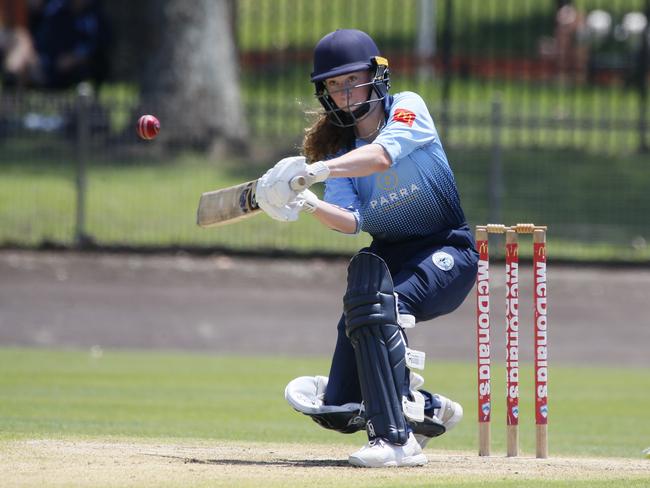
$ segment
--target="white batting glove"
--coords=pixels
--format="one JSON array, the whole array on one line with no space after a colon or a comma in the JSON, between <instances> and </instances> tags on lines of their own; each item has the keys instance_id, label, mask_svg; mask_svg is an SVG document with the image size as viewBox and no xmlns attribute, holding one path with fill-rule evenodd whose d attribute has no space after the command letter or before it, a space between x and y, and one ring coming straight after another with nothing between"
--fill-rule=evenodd
<instances>
[{"instance_id":1,"label":"white batting glove","mask_svg":"<svg viewBox=\"0 0 650 488\"><path fill-rule=\"evenodd\" d=\"M299 193L296 199L301 211L308 213L313 213L317 208L320 201L318 197L314 193L307 189Z\"/></svg>"},{"instance_id":2,"label":"white batting glove","mask_svg":"<svg viewBox=\"0 0 650 488\"><path fill-rule=\"evenodd\" d=\"M320 200L314 193L309 190L304 190L298 194L296 198L287 204L281 207L277 207L266 203L260 204L260 208L268 215L275 220L283 222L289 222L296 221L300 212L313 213L317 208Z\"/></svg>"},{"instance_id":3,"label":"white batting glove","mask_svg":"<svg viewBox=\"0 0 650 488\"><path fill-rule=\"evenodd\" d=\"M324 161L320 161L306 166L306 171L308 178L309 185L314 183L321 182L325 181L329 176L330 172L329 168Z\"/></svg>"},{"instance_id":4,"label":"white batting glove","mask_svg":"<svg viewBox=\"0 0 650 488\"><path fill-rule=\"evenodd\" d=\"M265 204L280 208L286 205L291 201L295 199L298 193L290 187L290 183L293 178L297 176L306 175L308 167L303 156L297 156L283 159L265 173L258 181L256 191L256 200L264 210Z\"/></svg>"},{"instance_id":5,"label":"white batting glove","mask_svg":"<svg viewBox=\"0 0 650 488\"><path fill-rule=\"evenodd\" d=\"M270 217L275 220L282 222L292 222L298 220L299 215L302 210L302 207L296 199L288 204L280 207L266 204L260 204L260 208Z\"/></svg>"}]
</instances>

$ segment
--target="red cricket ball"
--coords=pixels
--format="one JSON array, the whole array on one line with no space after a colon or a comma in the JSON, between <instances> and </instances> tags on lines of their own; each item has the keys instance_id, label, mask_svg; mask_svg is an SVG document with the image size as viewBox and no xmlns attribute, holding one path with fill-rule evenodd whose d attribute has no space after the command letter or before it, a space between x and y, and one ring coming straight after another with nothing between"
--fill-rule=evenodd
<instances>
[{"instance_id":1,"label":"red cricket ball","mask_svg":"<svg viewBox=\"0 0 650 488\"><path fill-rule=\"evenodd\" d=\"M144 115L139 118L136 129L137 133L139 137L145 140L150 140L156 137L160 130L160 122L155 116L151 115Z\"/></svg>"}]
</instances>

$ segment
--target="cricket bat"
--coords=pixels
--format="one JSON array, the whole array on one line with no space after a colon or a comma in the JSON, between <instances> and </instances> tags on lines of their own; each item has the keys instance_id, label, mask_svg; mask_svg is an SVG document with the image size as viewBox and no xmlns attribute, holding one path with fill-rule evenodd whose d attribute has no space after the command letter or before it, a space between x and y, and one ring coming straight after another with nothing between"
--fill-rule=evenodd
<instances>
[{"instance_id":1,"label":"cricket bat","mask_svg":"<svg viewBox=\"0 0 650 488\"><path fill-rule=\"evenodd\" d=\"M197 212L197 223L200 227L207 228L237 222L255 215L261 212L255 197L258 180L254 180L245 183L217 190L206 192L201 195ZM289 184L294 191L302 191L310 186L309 176L295 176Z\"/></svg>"}]
</instances>

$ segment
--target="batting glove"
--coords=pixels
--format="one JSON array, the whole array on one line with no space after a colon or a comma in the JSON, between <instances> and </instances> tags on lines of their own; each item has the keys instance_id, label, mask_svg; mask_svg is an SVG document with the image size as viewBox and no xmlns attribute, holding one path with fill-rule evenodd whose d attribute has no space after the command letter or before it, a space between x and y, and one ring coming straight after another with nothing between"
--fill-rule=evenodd
<instances>
[{"instance_id":1,"label":"batting glove","mask_svg":"<svg viewBox=\"0 0 650 488\"><path fill-rule=\"evenodd\" d=\"M264 208L263 204L270 205L276 207L283 207L296 198L298 192L291 188L290 183L293 178L300 175L305 175L308 167L305 162L305 158L300 156L283 159L266 172L258 181L256 191L256 198L261 207Z\"/></svg>"},{"instance_id":2,"label":"batting glove","mask_svg":"<svg viewBox=\"0 0 650 488\"><path fill-rule=\"evenodd\" d=\"M330 172L329 168L324 161L320 161L306 166L306 170L308 178L308 181L310 185L314 183L321 182L325 181L329 176Z\"/></svg>"},{"instance_id":3,"label":"batting glove","mask_svg":"<svg viewBox=\"0 0 650 488\"><path fill-rule=\"evenodd\" d=\"M307 213L314 213L317 208L320 201L318 197L314 193L309 190L304 190L298 194L296 200L301 210Z\"/></svg>"}]
</instances>

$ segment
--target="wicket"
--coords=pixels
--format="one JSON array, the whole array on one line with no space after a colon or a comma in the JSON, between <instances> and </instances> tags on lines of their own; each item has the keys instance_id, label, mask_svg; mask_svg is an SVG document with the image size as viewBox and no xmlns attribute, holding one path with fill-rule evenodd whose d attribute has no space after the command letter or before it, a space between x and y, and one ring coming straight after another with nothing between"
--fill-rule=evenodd
<instances>
[{"instance_id":1,"label":"wicket","mask_svg":"<svg viewBox=\"0 0 650 488\"><path fill-rule=\"evenodd\" d=\"M547 387L548 367L546 251L546 227L532 224L518 224L511 227L499 224L476 226L476 244L480 254L477 281L477 351L479 456L490 456L491 393L490 388L491 371L490 340L490 295L488 234L493 233L505 234L506 300L506 353L507 457L518 456L519 452L519 288L518 234L533 234L534 314L534 351L536 439L536 458L548 458L547 424L548 420L548 392Z\"/></svg>"}]
</instances>

